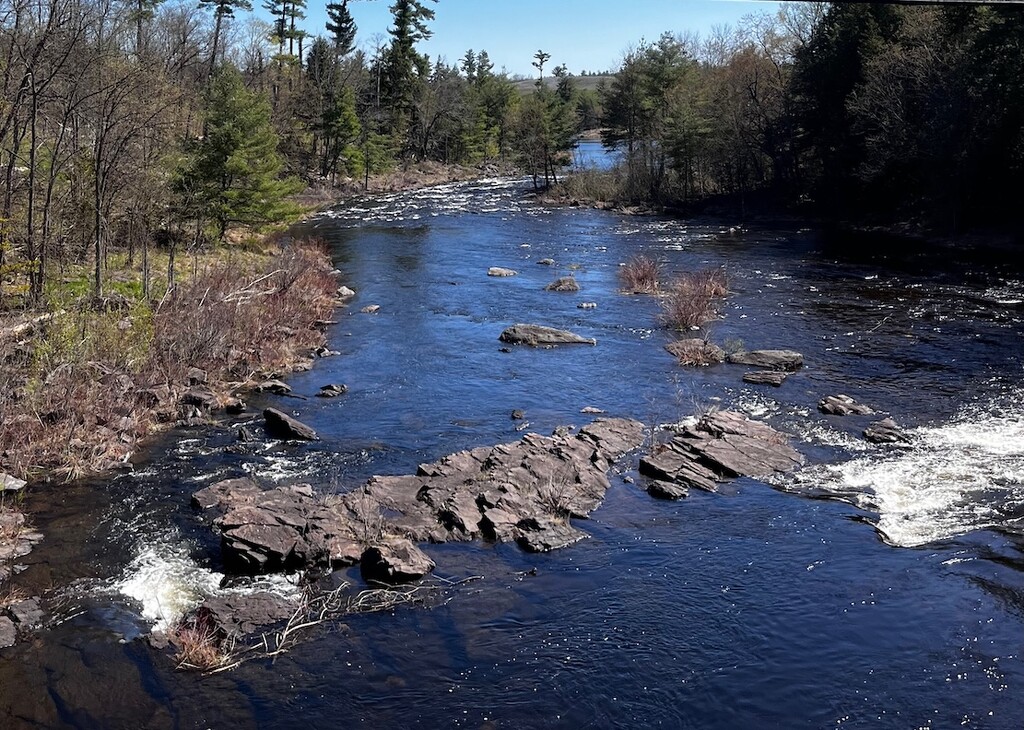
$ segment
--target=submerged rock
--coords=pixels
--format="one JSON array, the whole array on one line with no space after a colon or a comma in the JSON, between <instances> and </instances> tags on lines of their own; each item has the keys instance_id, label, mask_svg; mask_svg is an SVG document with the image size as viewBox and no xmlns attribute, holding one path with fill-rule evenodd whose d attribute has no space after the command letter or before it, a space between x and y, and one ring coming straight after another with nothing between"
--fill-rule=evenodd
<instances>
[{"instance_id":1,"label":"submerged rock","mask_svg":"<svg viewBox=\"0 0 1024 730\"><path fill-rule=\"evenodd\" d=\"M286 440L319 440L316 430L275 408L266 408L264 412L265 426L268 434L273 437Z\"/></svg>"},{"instance_id":2,"label":"submerged rock","mask_svg":"<svg viewBox=\"0 0 1024 730\"><path fill-rule=\"evenodd\" d=\"M873 409L865 405L859 403L853 398L847 395L839 394L841 395L827 396L818 403L818 410L825 414L842 416L851 415L870 415L874 413Z\"/></svg>"},{"instance_id":3,"label":"submerged rock","mask_svg":"<svg viewBox=\"0 0 1024 730\"><path fill-rule=\"evenodd\" d=\"M740 364L772 370L795 371L803 366L803 357L800 353L789 350L756 350L733 353L727 357L729 363Z\"/></svg>"},{"instance_id":4,"label":"submerged rock","mask_svg":"<svg viewBox=\"0 0 1024 730\"><path fill-rule=\"evenodd\" d=\"M863 431L863 437L870 442L878 444L885 444L900 443L907 444L911 442L910 438L902 428L900 428L892 418L886 418L882 420L871 424Z\"/></svg>"},{"instance_id":5,"label":"submerged rock","mask_svg":"<svg viewBox=\"0 0 1024 730\"><path fill-rule=\"evenodd\" d=\"M499 338L501 341L511 344L523 344L536 347L543 347L564 344L584 344L597 345L596 339L582 337L572 332L534 324L516 324L503 331Z\"/></svg>"},{"instance_id":6,"label":"submerged rock","mask_svg":"<svg viewBox=\"0 0 1024 730\"><path fill-rule=\"evenodd\" d=\"M593 309L597 308L597 302L582 302L577 305L577 308L586 310Z\"/></svg>"},{"instance_id":7,"label":"submerged rock","mask_svg":"<svg viewBox=\"0 0 1024 730\"><path fill-rule=\"evenodd\" d=\"M488 270L487 275L493 277L512 277L518 274L516 270L500 267L490 267Z\"/></svg>"},{"instance_id":8,"label":"submerged rock","mask_svg":"<svg viewBox=\"0 0 1024 730\"><path fill-rule=\"evenodd\" d=\"M348 388L347 385L341 384L328 384L321 387L316 396L322 398L335 398L348 392Z\"/></svg>"},{"instance_id":9,"label":"submerged rock","mask_svg":"<svg viewBox=\"0 0 1024 730\"><path fill-rule=\"evenodd\" d=\"M658 447L640 461L639 469L642 474L658 481L675 483L708 491L717 491L718 484L726 480L742 476L763 477L797 468L802 462L801 454L787 444L785 436L767 425L748 419L738 412L721 411L706 415L694 426L684 428L669 442Z\"/></svg>"},{"instance_id":10,"label":"submerged rock","mask_svg":"<svg viewBox=\"0 0 1024 730\"><path fill-rule=\"evenodd\" d=\"M783 371L773 370L760 370L746 373L743 376L743 382L754 384L758 384L771 385L779 388L789 375Z\"/></svg>"}]
</instances>

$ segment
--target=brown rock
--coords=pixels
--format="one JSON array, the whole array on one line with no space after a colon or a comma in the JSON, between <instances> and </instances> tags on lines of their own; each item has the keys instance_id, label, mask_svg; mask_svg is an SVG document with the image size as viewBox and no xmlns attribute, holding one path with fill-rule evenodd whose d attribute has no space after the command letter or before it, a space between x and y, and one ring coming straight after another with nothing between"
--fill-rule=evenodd
<instances>
[{"instance_id":1,"label":"brown rock","mask_svg":"<svg viewBox=\"0 0 1024 730\"><path fill-rule=\"evenodd\" d=\"M265 426L268 434L273 437L285 440L306 440L312 441L320 440L315 430L292 417L274 408L268 408L264 410Z\"/></svg>"}]
</instances>

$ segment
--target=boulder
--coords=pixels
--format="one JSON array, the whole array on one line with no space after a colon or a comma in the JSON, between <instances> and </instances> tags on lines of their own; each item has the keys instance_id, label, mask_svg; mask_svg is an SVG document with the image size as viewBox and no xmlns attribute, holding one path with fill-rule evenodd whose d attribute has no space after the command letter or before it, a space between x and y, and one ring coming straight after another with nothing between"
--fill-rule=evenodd
<instances>
[{"instance_id":1,"label":"boulder","mask_svg":"<svg viewBox=\"0 0 1024 730\"><path fill-rule=\"evenodd\" d=\"M205 385L208 380L208 375L206 371L199 368L194 367L189 369L187 376L187 382L189 386Z\"/></svg>"},{"instance_id":2,"label":"boulder","mask_svg":"<svg viewBox=\"0 0 1024 730\"><path fill-rule=\"evenodd\" d=\"M567 520L546 515L539 517L532 516L520 520L516 525L519 531L516 541L521 548L528 552L546 552L566 547L587 537L587 534L569 524Z\"/></svg>"},{"instance_id":3,"label":"boulder","mask_svg":"<svg viewBox=\"0 0 1024 730\"><path fill-rule=\"evenodd\" d=\"M847 395L839 394L840 395L827 396L818 403L818 409L823 413L830 415L837 415L841 416L854 415L870 415L874 413L874 410L867 406L859 403L853 398Z\"/></svg>"},{"instance_id":4,"label":"boulder","mask_svg":"<svg viewBox=\"0 0 1024 730\"><path fill-rule=\"evenodd\" d=\"M597 345L596 339L582 337L572 332L534 324L515 324L502 332L499 338L502 342L513 344L523 344L538 347L544 347L565 344L584 344Z\"/></svg>"},{"instance_id":5,"label":"boulder","mask_svg":"<svg viewBox=\"0 0 1024 730\"><path fill-rule=\"evenodd\" d=\"M487 275L491 277L511 277L515 276L519 273L512 269L500 267L490 267L487 272Z\"/></svg>"},{"instance_id":6,"label":"boulder","mask_svg":"<svg viewBox=\"0 0 1024 730\"><path fill-rule=\"evenodd\" d=\"M28 598L13 603L8 606L7 610L10 616L19 627L23 630L33 629L41 625L43 621L44 614L40 606L38 598Z\"/></svg>"},{"instance_id":7,"label":"boulder","mask_svg":"<svg viewBox=\"0 0 1024 730\"><path fill-rule=\"evenodd\" d=\"M0 472L0 493L7 492L16 492L21 491L25 487L27 483L25 480L19 479L8 474Z\"/></svg>"},{"instance_id":8,"label":"boulder","mask_svg":"<svg viewBox=\"0 0 1024 730\"><path fill-rule=\"evenodd\" d=\"M803 366L803 355L797 352L788 350L755 350L733 353L728 356L728 362L772 370L795 371Z\"/></svg>"},{"instance_id":9,"label":"boulder","mask_svg":"<svg viewBox=\"0 0 1024 730\"><path fill-rule=\"evenodd\" d=\"M319 439L315 430L305 424L275 408L268 408L263 411L267 433L272 437L287 440L307 440L314 441Z\"/></svg>"},{"instance_id":10,"label":"boulder","mask_svg":"<svg viewBox=\"0 0 1024 730\"><path fill-rule=\"evenodd\" d=\"M590 406L586 406L581 409L580 413L585 414L598 415L606 412L596 407Z\"/></svg>"},{"instance_id":11,"label":"boulder","mask_svg":"<svg viewBox=\"0 0 1024 730\"><path fill-rule=\"evenodd\" d=\"M678 359L681 365L701 366L720 363L725 361L726 355L725 351L713 343L700 338L690 338L675 341L665 345L665 350Z\"/></svg>"},{"instance_id":12,"label":"boulder","mask_svg":"<svg viewBox=\"0 0 1024 730\"><path fill-rule=\"evenodd\" d=\"M344 301L353 298L356 294L356 292L350 288L346 286L342 286L337 289L337 294L338 298Z\"/></svg>"},{"instance_id":13,"label":"boulder","mask_svg":"<svg viewBox=\"0 0 1024 730\"><path fill-rule=\"evenodd\" d=\"M549 291L564 292L577 292L581 289L574 276L565 276L557 279L545 287L545 290Z\"/></svg>"},{"instance_id":14,"label":"boulder","mask_svg":"<svg viewBox=\"0 0 1024 730\"><path fill-rule=\"evenodd\" d=\"M553 266L556 262L550 258L544 258L537 261L539 265Z\"/></svg>"},{"instance_id":15,"label":"boulder","mask_svg":"<svg viewBox=\"0 0 1024 730\"><path fill-rule=\"evenodd\" d=\"M316 395L322 398L333 398L347 393L348 389L347 385L341 384L328 384L321 387L319 391Z\"/></svg>"},{"instance_id":16,"label":"boulder","mask_svg":"<svg viewBox=\"0 0 1024 730\"><path fill-rule=\"evenodd\" d=\"M900 428L892 418L886 418L882 420L871 424L863 431L863 437L870 442L878 444L886 444L899 443L906 444L910 443L910 438L903 429Z\"/></svg>"},{"instance_id":17,"label":"boulder","mask_svg":"<svg viewBox=\"0 0 1024 730\"><path fill-rule=\"evenodd\" d=\"M229 397L224 403L224 408L227 413L233 415L238 415L246 411L248 405L243 401L236 397Z\"/></svg>"},{"instance_id":18,"label":"boulder","mask_svg":"<svg viewBox=\"0 0 1024 730\"><path fill-rule=\"evenodd\" d=\"M408 539L395 538L370 548L363 553L360 563L361 572L365 580L389 584L403 583L422 578L434 569L435 563Z\"/></svg>"},{"instance_id":19,"label":"boulder","mask_svg":"<svg viewBox=\"0 0 1024 730\"><path fill-rule=\"evenodd\" d=\"M776 387L781 386L788 376L786 372L775 370L759 370L757 371L748 372L743 375L743 382L754 384L772 385Z\"/></svg>"},{"instance_id":20,"label":"boulder","mask_svg":"<svg viewBox=\"0 0 1024 730\"><path fill-rule=\"evenodd\" d=\"M182 395L179 401L182 405L189 406L193 406L201 412L207 412L215 410L220 406L217 397L210 391L193 388Z\"/></svg>"},{"instance_id":21,"label":"boulder","mask_svg":"<svg viewBox=\"0 0 1024 730\"><path fill-rule=\"evenodd\" d=\"M716 491L718 483L741 476L764 477L794 469L802 463L801 455L789 446L784 435L764 424L750 420L740 413L728 411L720 411L703 416L695 426L684 427L670 442L660 445L640 461L639 469L641 473L657 481L675 483L708 491Z\"/></svg>"},{"instance_id":22,"label":"boulder","mask_svg":"<svg viewBox=\"0 0 1024 730\"><path fill-rule=\"evenodd\" d=\"M372 304L373 305L368 305L359 310L361 313L370 314L375 314L379 312L381 308L380 305Z\"/></svg>"}]
</instances>

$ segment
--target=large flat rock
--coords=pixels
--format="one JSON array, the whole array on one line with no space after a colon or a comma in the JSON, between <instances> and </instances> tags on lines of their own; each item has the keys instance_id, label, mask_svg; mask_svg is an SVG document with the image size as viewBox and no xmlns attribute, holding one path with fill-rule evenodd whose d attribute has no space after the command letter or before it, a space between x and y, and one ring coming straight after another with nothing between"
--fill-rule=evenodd
<instances>
[{"instance_id":1,"label":"large flat rock","mask_svg":"<svg viewBox=\"0 0 1024 730\"><path fill-rule=\"evenodd\" d=\"M728 362L756 367L771 370L794 371L800 369L803 365L803 355L794 351L769 349L771 350L758 350L737 352L728 355Z\"/></svg>"},{"instance_id":2,"label":"large flat rock","mask_svg":"<svg viewBox=\"0 0 1024 730\"><path fill-rule=\"evenodd\" d=\"M503 331L499 337L501 341L511 344L522 344L537 347L545 347L564 344L582 344L597 345L596 339L590 338L585 338L570 331L534 324L515 324Z\"/></svg>"}]
</instances>

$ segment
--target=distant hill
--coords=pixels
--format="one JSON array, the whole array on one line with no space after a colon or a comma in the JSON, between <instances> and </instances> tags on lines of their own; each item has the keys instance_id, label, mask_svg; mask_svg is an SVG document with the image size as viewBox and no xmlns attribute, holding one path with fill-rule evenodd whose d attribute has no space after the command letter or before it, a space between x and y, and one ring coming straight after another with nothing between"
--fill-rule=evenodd
<instances>
[{"instance_id":1,"label":"distant hill","mask_svg":"<svg viewBox=\"0 0 1024 730\"><path fill-rule=\"evenodd\" d=\"M584 90L596 90L601 83L610 84L614 76L612 75L601 75L579 76L573 76L571 77L577 88ZM536 79L523 79L512 82L518 91L524 95L533 91L536 87ZM546 75L545 80L546 85L552 88L555 86L555 78Z\"/></svg>"}]
</instances>

